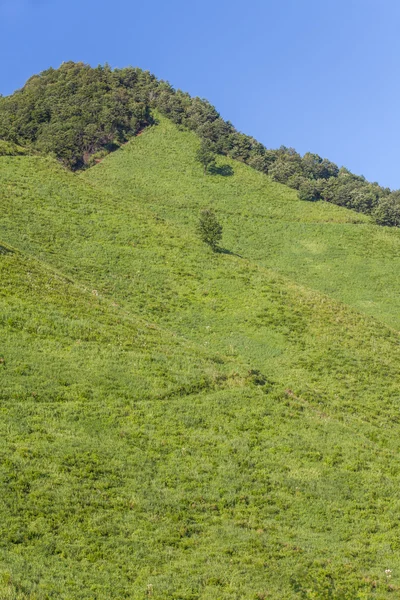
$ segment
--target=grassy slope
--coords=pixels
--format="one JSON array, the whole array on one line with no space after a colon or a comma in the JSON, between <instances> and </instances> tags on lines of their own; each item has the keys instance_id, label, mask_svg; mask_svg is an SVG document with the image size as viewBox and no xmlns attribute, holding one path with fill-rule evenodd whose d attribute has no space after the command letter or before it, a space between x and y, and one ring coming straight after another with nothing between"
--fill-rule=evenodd
<instances>
[{"instance_id":1,"label":"grassy slope","mask_svg":"<svg viewBox=\"0 0 400 600\"><path fill-rule=\"evenodd\" d=\"M366 411L367 401L352 399L368 386L373 406L378 398L390 398L396 388L397 365L393 360L389 372L393 378L381 388L383 380L377 382L375 363L385 364L396 349L397 335L386 345L387 332L372 321L352 313L323 296L294 284L254 263L228 254L214 255L198 241L190 228L172 223L157 215L142 202L134 200L131 194L105 193L47 161L36 157L20 159L3 159L3 217L0 229L3 239L48 262L70 276L75 277L90 290L98 290L123 306L131 313L141 315L212 349L231 356L300 393L325 394L331 407L338 405L338 411L359 401Z\"/></svg>"},{"instance_id":2,"label":"grassy slope","mask_svg":"<svg viewBox=\"0 0 400 600\"><path fill-rule=\"evenodd\" d=\"M3 286L1 298L3 370L1 437L1 521L0 568L3 598L216 598L263 598L327 597L325 590L334 584L336 597L385 597L387 586L382 566L398 567L398 480L400 468L396 427L380 428L381 423L354 423L315 408L300 398L232 376L230 359L209 360L201 351L122 315L118 306L84 291L38 264L14 254L4 254L0 263ZM176 369L194 390L182 391Z\"/></svg>"},{"instance_id":3,"label":"grassy slope","mask_svg":"<svg viewBox=\"0 0 400 600\"><path fill-rule=\"evenodd\" d=\"M161 119L161 124L146 133L91 171L84 174L85 179L98 182L121 195L128 194L143 202L157 214L193 229L201 206L212 204L218 212L225 227L224 245L230 250L264 266L271 267L299 282L321 291L383 321L396 329L400 328L399 272L400 268L400 230L372 225L366 216L320 202L314 204L298 201L296 192L273 182L263 175L238 162L221 158L220 165L231 165L235 174L231 177L216 176L201 177L201 167L195 163L194 158L198 142L191 132L180 132L167 120Z\"/></svg>"},{"instance_id":4,"label":"grassy slope","mask_svg":"<svg viewBox=\"0 0 400 600\"><path fill-rule=\"evenodd\" d=\"M295 284L258 264L229 254L213 255L192 235L193 199L177 200L177 210L158 197L135 198L134 189L119 184L124 168L134 169L139 143L156 191L164 174L152 146L155 136L182 136L193 150L193 138L166 125L150 131L80 179L39 157L0 159L1 238L79 281L78 287L20 255L1 254L2 281L10 282L5 295L5 351L2 435L3 468L3 511L7 511L2 539L4 592L8 597L181 598L281 598L381 598L398 585L399 485L398 394L399 335L321 295ZM290 215L316 221L359 220L357 216L330 206L306 205L292 200ZM203 178L190 162L200 189L222 189L235 178ZM272 186L278 197L270 210L280 224L288 201L281 186ZM153 352L130 345L138 326ZM160 325L199 343L204 350L169 336ZM244 172L242 184L254 173L235 163L235 170ZM159 323L153 331L137 320L142 318ZM394 569L391 581L386 581L384 568Z\"/></svg>"},{"instance_id":5,"label":"grassy slope","mask_svg":"<svg viewBox=\"0 0 400 600\"><path fill-rule=\"evenodd\" d=\"M11 142L7 142L3 140L0 140L0 156L12 156L25 155L30 154L28 150L16 144Z\"/></svg>"}]
</instances>

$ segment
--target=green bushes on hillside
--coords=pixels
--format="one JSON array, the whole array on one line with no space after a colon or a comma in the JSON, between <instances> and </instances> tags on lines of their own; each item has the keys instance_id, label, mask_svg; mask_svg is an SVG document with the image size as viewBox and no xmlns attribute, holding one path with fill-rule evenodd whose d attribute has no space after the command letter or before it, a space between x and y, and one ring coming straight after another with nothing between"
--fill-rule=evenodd
<instances>
[{"instance_id":1,"label":"green bushes on hillside","mask_svg":"<svg viewBox=\"0 0 400 600\"><path fill-rule=\"evenodd\" d=\"M201 212L198 224L197 230L201 240L210 246L215 253L218 249L218 245L222 238L222 225L218 221L216 215L212 209L205 209L201 211Z\"/></svg>"},{"instance_id":2,"label":"green bushes on hillside","mask_svg":"<svg viewBox=\"0 0 400 600\"><path fill-rule=\"evenodd\" d=\"M383 199L376 207L374 212L374 216L377 223L381 225L395 226L398 227L400 226L400 191L395 191L390 194Z\"/></svg>"},{"instance_id":3,"label":"green bushes on hillside","mask_svg":"<svg viewBox=\"0 0 400 600\"><path fill-rule=\"evenodd\" d=\"M28 151L14 143L0 140L0 156L13 156L24 155L28 154Z\"/></svg>"},{"instance_id":4,"label":"green bushes on hillside","mask_svg":"<svg viewBox=\"0 0 400 600\"><path fill-rule=\"evenodd\" d=\"M135 92L135 88L124 85L108 66L93 69L81 63L76 64L69 62L62 65L58 70L50 69L28 80L23 89L18 91L11 96L0 99L0 139L31 146L44 153L52 153L71 169L80 168L88 164L91 156L102 148L113 150L151 122L149 107Z\"/></svg>"},{"instance_id":5,"label":"green bushes on hillside","mask_svg":"<svg viewBox=\"0 0 400 600\"><path fill-rule=\"evenodd\" d=\"M31 146L40 151L53 154L72 169L78 169L90 164L90 156L102 149L113 150L152 122L150 110L155 107L175 123L195 131L202 138L212 143L215 152L229 155L245 162L252 162L253 166L265 171L272 160L263 146L250 137L237 132L231 124L224 121L216 110L209 102L174 89L169 83L157 79L147 71L132 67L112 70L108 66L93 68L82 63L66 62L57 70L51 68L29 79L25 86L11 96L0 99L0 139Z\"/></svg>"},{"instance_id":6,"label":"green bushes on hillside","mask_svg":"<svg viewBox=\"0 0 400 600\"><path fill-rule=\"evenodd\" d=\"M313 201L322 200L366 214L373 215L383 212L387 215L384 225L397 225L384 208L377 210L381 203L391 195L390 189L381 187L377 184L366 181L364 177L355 175L345 168L340 169L333 163L315 154L307 153L302 157L293 149L281 148L278 157L269 170L269 173L274 180L287 185L292 188L298 190L298 195L301 200ZM378 220L379 224L384 224Z\"/></svg>"},{"instance_id":7,"label":"green bushes on hillside","mask_svg":"<svg viewBox=\"0 0 400 600\"><path fill-rule=\"evenodd\" d=\"M203 167L204 176L210 168L215 165L215 161L214 148L212 142L203 139L201 143L200 148L198 149L196 157L197 159Z\"/></svg>"},{"instance_id":8,"label":"green bushes on hillside","mask_svg":"<svg viewBox=\"0 0 400 600\"><path fill-rule=\"evenodd\" d=\"M0 99L0 139L31 147L41 152L53 154L71 169L78 169L90 166L153 122L151 111L156 109L176 124L196 132L203 141L209 155L210 147L215 153L229 156L271 176L274 180L298 190L299 199L310 201L323 200L373 216L378 224L398 226L398 220L395 216L396 196L392 201L390 190L368 181L316 154L306 153L303 157L292 148L282 147L276 150L270 150L253 138L237 131L230 122L224 121L215 108L207 101L175 89L167 82L158 79L147 71L131 67L112 70L108 65L93 68L82 63L67 62L56 70L51 68L28 80L25 86L11 96ZM202 163L206 173L208 166Z\"/></svg>"}]
</instances>

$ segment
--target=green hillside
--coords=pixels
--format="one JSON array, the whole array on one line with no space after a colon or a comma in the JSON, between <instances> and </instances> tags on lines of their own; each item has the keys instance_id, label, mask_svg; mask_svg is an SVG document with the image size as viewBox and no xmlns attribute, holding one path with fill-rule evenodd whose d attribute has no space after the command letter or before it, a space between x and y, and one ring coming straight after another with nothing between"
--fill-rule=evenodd
<instances>
[{"instance_id":1,"label":"green hillside","mask_svg":"<svg viewBox=\"0 0 400 600\"><path fill-rule=\"evenodd\" d=\"M367 216L323 202L310 203L298 201L296 192L276 183L239 162L220 157L220 165L230 165L235 175L225 177L221 175L201 177L201 168L194 159L198 141L192 133L178 131L169 121L161 118L161 123L83 176L91 182L99 184L120 197L124 196L143 203L156 214L180 225L189 226L193 231L201 206L211 205L217 210L225 229L224 246L261 266L272 268L301 283L321 291L383 321L396 329L400 329L400 297L398 293L400 282L400 232L397 228L379 227L372 224Z\"/></svg>"},{"instance_id":2,"label":"green hillside","mask_svg":"<svg viewBox=\"0 0 400 600\"><path fill-rule=\"evenodd\" d=\"M324 202L299 202L295 192L238 162L219 156L217 172L205 176L194 156L199 143L195 135L156 115L159 122L96 166L76 176L51 159L38 156L0 156L1 331L1 486L0 597L26 599L174 598L178 600L244 599L369 599L393 597L400 591L399 524L399 327L396 267L399 231L373 225L368 217ZM195 229L201 207L212 205L224 227L223 252L215 253L199 241Z\"/></svg>"},{"instance_id":3,"label":"green hillside","mask_svg":"<svg viewBox=\"0 0 400 600\"><path fill-rule=\"evenodd\" d=\"M300 200L311 201L321 200L365 214L380 225L400 227L400 190L392 191L353 173L314 153L307 152L302 156L292 148L269 149L254 138L236 130L232 123L224 120L215 107L206 100L175 89L167 82L159 79L154 75L137 67L111 68L108 64L94 68L86 63L65 62L57 69L51 68L31 77L21 89L6 97L0 96L0 146L5 141L28 148L32 151L51 155L72 170L89 168L154 123L154 113L158 112L180 127L193 132L200 138L205 164L211 164L213 154L228 156L246 164L295 190Z\"/></svg>"}]
</instances>

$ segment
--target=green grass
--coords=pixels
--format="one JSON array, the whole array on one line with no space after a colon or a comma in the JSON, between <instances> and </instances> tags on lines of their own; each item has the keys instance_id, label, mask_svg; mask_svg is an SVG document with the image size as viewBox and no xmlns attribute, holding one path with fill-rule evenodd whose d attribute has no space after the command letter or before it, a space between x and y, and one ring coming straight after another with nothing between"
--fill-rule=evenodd
<instances>
[{"instance_id":1,"label":"green grass","mask_svg":"<svg viewBox=\"0 0 400 600\"><path fill-rule=\"evenodd\" d=\"M159 216L193 230L201 207L211 204L219 214L225 229L223 244L226 248L264 266L270 267L298 282L314 288L381 320L395 329L400 329L400 296L398 292L400 281L400 230L372 225L367 216L321 202L313 203L299 201L295 191L274 182L243 164L224 158L219 162L233 167L234 175L230 177L218 175L202 177L201 168L194 159L198 142L192 133L179 131L168 121L162 118L160 125L148 131L97 167L82 176L86 179L105 187L118 196L129 196L132 201L138 201Z\"/></svg>"},{"instance_id":2,"label":"green grass","mask_svg":"<svg viewBox=\"0 0 400 600\"><path fill-rule=\"evenodd\" d=\"M366 217L330 205L299 202L292 191L235 162L233 176L205 176L193 160L197 139L164 121L79 177L40 157L0 157L0 268L2 285L0 295L0 431L0 598L41 599L173 598L177 600L252 599L379 599L396 596L400 589L399 526L400 443L399 430L399 335L380 321L396 326L395 275L391 274L385 287L371 275L380 264L389 275L397 259L397 232L372 226ZM224 247L236 254L213 253L194 235L199 208L212 203L225 227ZM329 289L328 266L336 277L335 289ZM354 281L357 264L371 266ZM375 305L362 306L362 289Z\"/></svg>"}]
</instances>

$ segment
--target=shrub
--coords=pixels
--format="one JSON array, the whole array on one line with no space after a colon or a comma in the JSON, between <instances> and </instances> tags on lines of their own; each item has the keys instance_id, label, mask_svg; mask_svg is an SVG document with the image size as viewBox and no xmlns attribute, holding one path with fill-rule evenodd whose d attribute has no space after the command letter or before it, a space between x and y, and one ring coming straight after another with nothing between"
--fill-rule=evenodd
<instances>
[{"instance_id":1,"label":"shrub","mask_svg":"<svg viewBox=\"0 0 400 600\"><path fill-rule=\"evenodd\" d=\"M201 211L201 212L197 228L198 233L202 241L209 245L214 252L218 251L218 244L222 238L222 225L218 221L216 215L212 209L205 209Z\"/></svg>"}]
</instances>

